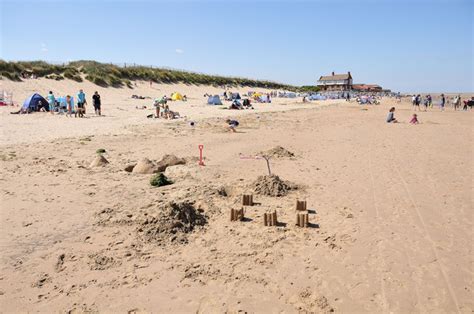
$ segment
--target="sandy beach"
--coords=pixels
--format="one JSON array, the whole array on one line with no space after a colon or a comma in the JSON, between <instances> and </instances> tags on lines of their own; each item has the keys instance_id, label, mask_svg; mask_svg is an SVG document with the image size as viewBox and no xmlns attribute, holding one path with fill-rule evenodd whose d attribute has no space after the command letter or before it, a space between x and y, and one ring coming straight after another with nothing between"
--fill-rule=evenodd
<instances>
[{"instance_id":1,"label":"sandy beach","mask_svg":"<svg viewBox=\"0 0 474 314\"><path fill-rule=\"evenodd\" d=\"M361 106L353 101L333 100L302 103L301 99L275 98L272 104L257 104L254 110L232 111L206 105L205 93L222 93L220 89L204 86L162 85L139 82L135 89L100 88L92 84L39 79L18 83L2 80L2 88L13 91L14 99L20 102L34 91L76 94L80 87L90 96L96 89L102 95L104 116L77 119L43 113L11 116L12 107L0 108L1 138L1 241L0 308L5 312L116 312L120 313L161 312L207 313L212 312L289 312L407 313L411 312L470 313L474 310L473 293L473 218L472 214L473 168L473 112L433 109L418 114L420 125L408 124L413 113L409 98L399 102L385 97L378 106ZM163 171L174 184L158 188L150 185L151 174L127 172L125 168L146 158L156 163L166 154L175 155L181 161ZM152 99L134 100L132 94L157 98L175 91L188 95L188 101L171 103L170 107L187 118L174 121L146 118L152 111ZM262 195L262 176L268 174L266 162L256 156L276 147L270 159L271 171L284 181L280 196ZM309 228L296 226L295 200L307 200ZM242 208L242 194L253 194L255 205L245 207L245 220L230 222L230 210ZM274 211L278 214L278 226L263 226L264 213ZM235 134L226 131L224 118L235 117L241 122ZM106 166L91 167L97 149L105 149ZM393 105L399 124L385 123L386 114ZM176 212L186 214L179 227L166 213ZM204 145L204 166L198 166L199 145ZM162 229L171 221L174 229ZM135 106L148 106L147 110L137 110ZM244 94L249 88L233 89ZM197 122L195 128L188 125L191 120Z\"/></svg>"}]
</instances>

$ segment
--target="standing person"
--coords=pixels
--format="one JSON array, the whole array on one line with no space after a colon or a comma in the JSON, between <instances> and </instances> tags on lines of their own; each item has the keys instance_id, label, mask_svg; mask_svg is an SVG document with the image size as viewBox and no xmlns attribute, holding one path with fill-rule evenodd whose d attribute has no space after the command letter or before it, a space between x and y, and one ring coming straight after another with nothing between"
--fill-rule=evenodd
<instances>
[{"instance_id":1,"label":"standing person","mask_svg":"<svg viewBox=\"0 0 474 314\"><path fill-rule=\"evenodd\" d=\"M419 112L420 110L419 106L421 101L421 96L419 93L415 98L415 106L414 108L416 112L417 107Z\"/></svg>"},{"instance_id":2,"label":"standing person","mask_svg":"<svg viewBox=\"0 0 474 314\"><path fill-rule=\"evenodd\" d=\"M79 92L77 95L78 99L77 102L78 112L81 117L86 113L85 107L87 102L86 101L86 96L82 89L81 88Z\"/></svg>"},{"instance_id":3,"label":"standing person","mask_svg":"<svg viewBox=\"0 0 474 314\"><path fill-rule=\"evenodd\" d=\"M428 105L431 109L432 107L432 99L431 95L427 95Z\"/></svg>"},{"instance_id":4,"label":"standing person","mask_svg":"<svg viewBox=\"0 0 474 314\"><path fill-rule=\"evenodd\" d=\"M460 95L459 95L455 97L454 102L454 109L456 112L457 108L459 108L461 104L461 99Z\"/></svg>"},{"instance_id":5,"label":"standing person","mask_svg":"<svg viewBox=\"0 0 474 314\"><path fill-rule=\"evenodd\" d=\"M155 118L159 118L160 116L160 105L161 101L159 99L155 99L153 106L155 107Z\"/></svg>"},{"instance_id":6,"label":"standing person","mask_svg":"<svg viewBox=\"0 0 474 314\"><path fill-rule=\"evenodd\" d=\"M426 95L424 100L423 103L425 110L423 111L427 111L427 109L429 105L429 100L428 96L430 95Z\"/></svg>"},{"instance_id":7,"label":"standing person","mask_svg":"<svg viewBox=\"0 0 474 314\"><path fill-rule=\"evenodd\" d=\"M96 90L93 96L92 95L93 101L93 105L95 110L95 114L100 116L101 114L101 100L100 96Z\"/></svg>"},{"instance_id":8,"label":"standing person","mask_svg":"<svg viewBox=\"0 0 474 314\"><path fill-rule=\"evenodd\" d=\"M444 94L441 94L440 109L442 111L444 111L445 103L446 99L445 101L445 97Z\"/></svg>"},{"instance_id":9,"label":"standing person","mask_svg":"<svg viewBox=\"0 0 474 314\"><path fill-rule=\"evenodd\" d=\"M66 98L66 104L67 110L66 117L70 116L71 117L72 117L72 113L74 109L74 105L72 99L70 95L67 95Z\"/></svg>"},{"instance_id":10,"label":"standing person","mask_svg":"<svg viewBox=\"0 0 474 314\"><path fill-rule=\"evenodd\" d=\"M52 91L49 91L49 93L47 97L48 102L49 106L49 110L51 114L54 114L55 103L55 99L54 95Z\"/></svg>"},{"instance_id":11,"label":"standing person","mask_svg":"<svg viewBox=\"0 0 474 314\"><path fill-rule=\"evenodd\" d=\"M414 94L412 97L412 102L413 108L415 105L416 101L416 97Z\"/></svg>"},{"instance_id":12,"label":"standing person","mask_svg":"<svg viewBox=\"0 0 474 314\"><path fill-rule=\"evenodd\" d=\"M347 92L346 97L346 101L348 101L349 103L350 99L350 94L351 93Z\"/></svg>"}]
</instances>

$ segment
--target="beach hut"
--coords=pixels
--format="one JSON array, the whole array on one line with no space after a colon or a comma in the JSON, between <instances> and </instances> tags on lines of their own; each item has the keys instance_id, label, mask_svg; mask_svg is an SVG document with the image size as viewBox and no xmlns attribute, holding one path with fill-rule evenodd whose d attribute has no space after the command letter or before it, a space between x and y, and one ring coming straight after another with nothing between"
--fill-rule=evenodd
<instances>
[{"instance_id":1,"label":"beach hut","mask_svg":"<svg viewBox=\"0 0 474 314\"><path fill-rule=\"evenodd\" d=\"M31 112L32 111L38 111L41 107L45 108L46 111L49 111L49 106L47 101L40 95L36 93L35 93L25 100L22 107L22 110L25 111Z\"/></svg>"},{"instance_id":2,"label":"beach hut","mask_svg":"<svg viewBox=\"0 0 474 314\"><path fill-rule=\"evenodd\" d=\"M176 92L172 94L171 99L174 101L183 100L183 96L179 93Z\"/></svg>"},{"instance_id":3,"label":"beach hut","mask_svg":"<svg viewBox=\"0 0 474 314\"><path fill-rule=\"evenodd\" d=\"M213 95L215 96L210 96L208 99L207 104L212 105L222 105L222 103L219 96L217 95Z\"/></svg>"}]
</instances>

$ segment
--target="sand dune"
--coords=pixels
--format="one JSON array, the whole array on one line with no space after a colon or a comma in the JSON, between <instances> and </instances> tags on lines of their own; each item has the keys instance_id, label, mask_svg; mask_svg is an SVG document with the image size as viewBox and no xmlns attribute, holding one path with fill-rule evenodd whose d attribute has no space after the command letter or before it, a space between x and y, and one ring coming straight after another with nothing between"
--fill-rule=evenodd
<instances>
[{"instance_id":1,"label":"sand dune","mask_svg":"<svg viewBox=\"0 0 474 314\"><path fill-rule=\"evenodd\" d=\"M315 102L304 104L278 98L273 105L262 104L253 111L232 112L205 105L202 94L219 91L210 87L158 86L151 88L144 82L136 90L99 88L67 82L55 82L54 92L71 94L82 85L88 94L98 88L104 100L105 118L71 119L43 114L23 116L9 115L8 109L2 108L1 233L0 305L3 311L142 312L397 312L473 312L472 292L472 188L472 112L432 111L419 113L420 125L407 124L412 112L408 102L398 103L383 98L381 105L363 107L342 101ZM171 104L190 119L200 121L194 129L184 123L145 119L144 111L133 108L150 102L129 99L131 94L155 97L175 90L181 91L191 98L186 104ZM255 181L267 172L266 161L251 157L278 146L289 152L270 158L271 172L298 187L279 197L256 194ZM151 175L124 171L125 167L145 158L157 163L167 153L186 159L186 164L167 167L165 173L174 184L158 188L149 185ZM49 90L49 81L38 80L25 83L2 82L4 88L12 89L20 100L35 89ZM251 192L257 205L245 208L245 221L230 222L230 208L241 208L241 196ZM310 227L296 227L295 203L297 199L307 200ZM221 118L240 114L238 133L226 133ZM278 216L278 227L263 227L263 214L275 210ZM396 117L403 123L390 125L383 121L391 105L397 106ZM89 167L101 147L109 163L99 167ZM198 144L204 145L205 166L197 166Z\"/></svg>"}]
</instances>

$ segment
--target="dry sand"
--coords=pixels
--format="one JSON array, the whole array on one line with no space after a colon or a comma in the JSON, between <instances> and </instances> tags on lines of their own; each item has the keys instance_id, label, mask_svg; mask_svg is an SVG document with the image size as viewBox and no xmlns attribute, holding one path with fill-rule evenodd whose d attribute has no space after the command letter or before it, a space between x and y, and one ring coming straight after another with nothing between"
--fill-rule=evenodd
<instances>
[{"instance_id":1,"label":"dry sand","mask_svg":"<svg viewBox=\"0 0 474 314\"><path fill-rule=\"evenodd\" d=\"M412 113L408 100L400 104L384 98L380 106L360 106L342 101L313 102L309 105L295 104L296 100L278 99L275 104L258 106L254 112L232 112L205 105L202 95L213 88L181 86L155 86L159 91L153 95L145 82L137 89L100 89L85 83L57 82L52 90L72 93L82 86L88 94L97 89L103 96L105 117L84 119L69 119L44 113L25 116L8 115L11 108L1 108L2 143L1 148L1 243L0 308L6 312L28 311L59 312L238 312L454 312L471 313L474 309L473 295L472 152L473 143L472 112L432 111L419 113L420 125L407 124ZM230 222L230 208L241 208L241 194L254 191L257 178L268 173L265 160L244 158L280 146L294 154L291 158L271 158L272 173L299 187L279 197L254 194L255 206L246 207L244 221ZM136 105L150 105L150 101L132 101L129 95L160 96L165 91L182 91L191 98L187 104L172 104L191 119L200 121L194 129L184 123L146 119L143 111L134 109ZM174 184L160 188L150 187L151 174L127 173L124 168L145 158L157 163L166 153L185 158L187 164L168 167L165 172ZM45 92L48 82L37 80L25 83L2 82L20 100L40 85ZM305 199L308 203L310 228L295 227L295 199ZM240 114L238 133L226 133L221 118ZM263 227L263 213L277 210L279 227ZM390 125L384 122L388 107L397 106L396 117L404 123ZM90 168L98 148L104 148L108 164ZM205 167L197 166L198 144L204 144Z\"/></svg>"}]
</instances>

